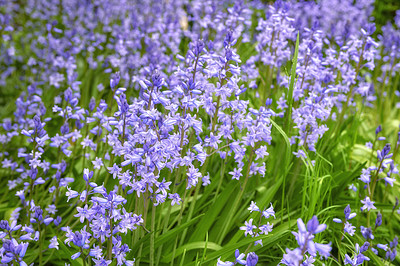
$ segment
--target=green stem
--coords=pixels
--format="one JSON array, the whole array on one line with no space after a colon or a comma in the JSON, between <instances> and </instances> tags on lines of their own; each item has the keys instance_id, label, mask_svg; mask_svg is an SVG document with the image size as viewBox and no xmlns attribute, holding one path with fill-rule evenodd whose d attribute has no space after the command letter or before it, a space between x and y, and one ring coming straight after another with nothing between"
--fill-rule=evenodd
<instances>
[{"instance_id":1,"label":"green stem","mask_svg":"<svg viewBox=\"0 0 400 266\"><path fill-rule=\"evenodd\" d=\"M81 247L81 253L83 264L83 266L86 266L86 260L85 256L83 252L83 250Z\"/></svg>"},{"instance_id":2,"label":"green stem","mask_svg":"<svg viewBox=\"0 0 400 266\"><path fill-rule=\"evenodd\" d=\"M148 198L149 200L149 191L147 187L146 190L143 196L143 212L139 212L142 213L143 213L143 226L144 231L141 231L141 237L144 237L144 233L146 232L149 233L147 229L146 228L147 217L149 204ZM140 247L140 249L138 255L139 259L141 256L142 249L143 247L143 242ZM139 265L140 265L139 261L138 264Z\"/></svg>"},{"instance_id":3,"label":"green stem","mask_svg":"<svg viewBox=\"0 0 400 266\"><path fill-rule=\"evenodd\" d=\"M42 260L43 254L42 256L43 243L43 239L45 235L44 232L45 232L44 230L43 235L40 229L40 225L38 225L39 229L38 227L40 235L39 236L39 265L42 265Z\"/></svg>"},{"instance_id":4,"label":"green stem","mask_svg":"<svg viewBox=\"0 0 400 266\"><path fill-rule=\"evenodd\" d=\"M168 229L168 225L170 217L172 206L173 205L169 204L168 210L163 222L163 228L162 233L165 233ZM179 173L175 175L175 177L173 185L172 194L176 193L177 189L177 186L174 184L177 184L180 173L182 168L179 168L178 172ZM160 260L163 247L163 245L162 245L158 248L157 261L157 266L159 261Z\"/></svg>"},{"instance_id":5,"label":"green stem","mask_svg":"<svg viewBox=\"0 0 400 266\"><path fill-rule=\"evenodd\" d=\"M186 199L187 191L189 190L185 189L185 192L182 201L182 203L179 215L178 216L177 226L179 226L181 223L182 219L182 215L185 208ZM177 244L178 244L178 240L179 236L177 235L175 239L175 241L173 249L173 254L177 253L176 252ZM173 265L174 257L173 255L171 262L171 265Z\"/></svg>"},{"instance_id":6,"label":"green stem","mask_svg":"<svg viewBox=\"0 0 400 266\"><path fill-rule=\"evenodd\" d=\"M155 238L155 223L156 209L154 205L152 205L152 209L151 226L150 244L150 266L153 266L154 264L155 246L154 248Z\"/></svg>"},{"instance_id":7,"label":"green stem","mask_svg":"<svg viewBox=\"0 0 400 266\"><path fill-rule=\"evenodd\" d=\"M344 231L345 225L345 223L343 223L341 232L341 236L339 240L338 249L338 261L340 265L341 263L341 246L343 238Z\"/></svg>"},{"instance_id":8,"label":"green stem","mask_svg":"<svg viewBox=\"0 0 400 266\"><path fill-rule=\"evenodd\" d=\"M224 179L225 168L227 159L227 157L225 157L225 158L222 162L221 173L219 182L217 188L215 195L213 199L213 202L215 202L219 194L220 189L222 185L222 183Z\"/></svg>"},{"instance_id":9,"label":"green stem","mask_svg":"<svg viewBox=\"0 0 400 266\"><path fill-rule=\"evenodd\" d=\"M229 213L225 223L219 236L217 243L220 245L222 242L231 224L234 213L235 213L240 202L246 187L249 177L250 168L253 160L254 151L252 150L250 154L248 166L246 176L242 187L239 194L236 198Z\"/></svg>"},{"instance_id":10,"label":"green stem","mask_svg":"<svg viewBox=\"0 0 400 266\"><path fill-rule=\"evenodd\" d=\"M111 203L111 208L109 212L109 221L110 231L111 231L108 243L108 259L111 260L112 258L112 245L113 247L112 240L113 229L112 218L112 205Z\"/></svg>"}]
</instances>

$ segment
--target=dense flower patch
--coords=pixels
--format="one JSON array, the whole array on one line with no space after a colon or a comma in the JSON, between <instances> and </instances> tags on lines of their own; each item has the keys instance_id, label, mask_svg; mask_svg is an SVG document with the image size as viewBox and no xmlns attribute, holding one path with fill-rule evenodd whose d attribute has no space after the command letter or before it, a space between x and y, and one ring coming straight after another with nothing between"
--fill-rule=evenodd
<instances>
[{"instance_id":1,"label":"dense flower patch","mask_svg":"<svg viewBox=\"0 0 400 266\"><path fill-rule=\"evenodd\" d=\"M1 175L0 215L1 263L12 265L236 265L398 265L400 261L397 251L400 222L398 167L400 143L400 11L391 10L395 18L384 25L375 24L375 16L383 6L371 0L276 1L270 5L261 1L140 1L110 0L88 1L10 1L0 2L0 97L3 105L0 110Z\"/></svg>"}]
</instances>

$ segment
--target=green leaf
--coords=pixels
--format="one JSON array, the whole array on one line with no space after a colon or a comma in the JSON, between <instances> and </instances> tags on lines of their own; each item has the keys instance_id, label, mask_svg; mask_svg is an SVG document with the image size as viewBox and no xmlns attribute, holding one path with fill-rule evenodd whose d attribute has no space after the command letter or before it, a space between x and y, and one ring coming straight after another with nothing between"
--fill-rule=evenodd
<instances>
[{"instance_id":1,"label":"green leaf","mask_svg":"<svg viewBox=\"0 0 400 266\"><path fill-rule=\"evenodd\" d=\"M195 230L190 238L189 242L196 241L203 239L204 235L209 231L211 227L216 221L218 216L225 206L230 202L229 200L234 190L238 185L234 182L230 182L221 192L214 203L207 211L204 216L197 225Z\"/></svg>"},{"instance_id":2,"label":"green leaf","mask_svg":"<svg viewBox=\"0 0 400 266\"><path fill-rule=\"evenodd\" d=\"M167 242L173 243L175 240L176 236L186 228L193 224L203 216L205 214L202 214L198 216L185 223L184 223L165 233L155 239L155 243L154 245L155 249ZM143 249L141 255L142 257L147 255L150 251L149 245L149 241L146 241L150 238L150 234L155 233L153 232L148 234L143 238L137 242L135 244L135 248L131 251L133 251L133 254L137 254L138 251L140 247L140 244L144 243Z\"/></svg>"},{"instance_id":3,"label":"green leaf","mask_svg":"<svg viewBox=\"0 0 400 266\"><path fill-rule=\"evenodd\" d=\"M286 122L287 129L290 129L290 125L293 100L293 93L295 84L296 76L296 72L298 56L299 44L299 31L297 35L296 42L294 56L292 60L291 76L290 78L289 89L287 97L288 108L287 111L287 124Z\"/></svg>"},{"instance_id":4,"label":"green leaf","mask_svg":"<svg viewBox=\"0 0 400 266\"><path fill-rule=\"evenodd\" d=\"M169 262L174 258L178 257L180 255L185 251L185 252L191 250L200 249L215 250L217 251L222 249L222 247L214 242L199 241L197 242L192 242L184 245L176 249L175 256L173 258L171 253L163 257L162 262L166 262L165 263Z\"/></svg>"}]
</instances>

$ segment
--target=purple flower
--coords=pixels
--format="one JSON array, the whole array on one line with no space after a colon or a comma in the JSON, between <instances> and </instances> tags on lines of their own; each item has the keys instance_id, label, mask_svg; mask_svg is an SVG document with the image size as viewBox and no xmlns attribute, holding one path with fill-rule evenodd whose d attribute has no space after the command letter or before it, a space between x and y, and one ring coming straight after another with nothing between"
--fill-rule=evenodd
<instances>
[{"instance_id":1,"label":"purple flower","mask_svg":"<svg viewBox=\"0 0 400 266\"><path fill-rule=\"evenodd\" d=\"M292 250L287 249L287 254L285 254L281 262L282 264L289 265L293 265L293 262L296 266L300 261L302 261L306 251L312 256L315 257L318 252L321 256L328 257L332 248L330 243L326 244L315 243L313 240L314 238L314 234L320 233L326 229L326 224L320 224L316 216L313 216L313 218L307 222L307 227L304 223L300 217L297 221L299 232L292 232L295 237L298 244L300 247L292 251ZM299 255L299 251L295 250L301 250Z\"/></svg>"},{"instance_id":2,"label":"purple flower","mask_svg":"<svg viewBox=\"0 0 400 266\"><path fill-rule=\"evenodd\" d=\"M274 216L272 217L276 218L275 215L275 213L271 202L271 206L267 209L263 211L262 210L262 214L265 218L269 218L270 216Z\"/></svg>"},{"instance_id":3,"label":"purple flower","mask_svg":"<svg viewBox=\"0 0 400 266\"><path fill-rule=\"evenodd\" d=\"M253 252L251 252L247 254L246 263L247 266L254 266L256 265L258 261L258 256Z\"/></svg>"},{"instance_id":4,"label":"purple flower","mask_svg":"<svg viewBox=\"0 0 400 266\"><path fill-rule=\"evenodd\" d=\"M80 257L81 253L82 252L78 252L74 254L71 256L71 259L74 260Z\"/></svg>"},{"instance_id":5,"label":"purple flower","mask_svg":"<svg viewBox=\"0 0 400 266\"><path fill-rule=\"evenodd\" d=\"M366 240L373 239L374 239L374 236L373 236L371 228L363 227L365 226L360 226L360 230L362 235Z\"/></svg>"},{"instance_id":6,"label":"purple flower","mask_svg":"<svg viewBox=\"0 0 400 266\"><path fill-rule=\"evenodd\" d=\"M84 207L85 208L77 207L78 214L73 215L80 218L80 222L83 223L85 218L89 220L91 220L92 210L90 209L88 209L88 205L86 203Z\"/></svg>"},{"instance_id":7,"label":"purple flower","mask_svg":"<svg viewBox=\"0 0 400 266\"><path fill-rule=\"evenodd\" d=\"M327 226L324 224L319 224L318 220L316 216L313 216L311 220L308 221L307 226L307 230L312 234L316 234L321 232L325 230ZM299 224L299 229L300 231L300 227L303 227L304 225L301 226ZM302 222L301 220L300 218L300 222ZM299 223L299 221L298 219L298 225Z\"/></svg>"},{"instance_id":8,"label":"purple flower","mask_svg":"<svg viewBox=\"0 0 400 266\"><path fill-rule=\"evenodd\" d=\"M391 158L392 154L389 154L389 153L391 149L390 143L387 143L384 148L380 151L379 149L377 152L377 156L379 160L380 161L384 161L382 160L387 159Z\"/></svg>"},{"instance_id":9,"label":"purple flower","mask_svg":"<svg viewBox=\"0 0 400 266\"><path fill-rule=\"evenodd\" d=\"M378 227L382 225L382 214L379 212L378 212L375 224L375 227Z\"/></svg>"},{"instance_id":10,"label":"purple flower","mask_svg":"<svg viewBox=\"0 0 400 266\"><path fill-rule=\"evenodd\" d=\"M240 230L244 230L245 232L245 236L247 236L247 234L250 234L252 237L254 233L253 230L257 228L256 226L252 224L253 220L254 219L250 219L247 223L247 221L245 221L245 226L240 227Z\"/></svg>"},{"instance_id":11,"label":"purple flower","mask_svg":"<svg viewBox=\"0 0 400 266\"><path fill-rule=\"evenodd\" d=\"M254 201L251 201L250 207L247 209L251 212L250 213L254 211L260 212L260 210Z\"/></svg>"},{"instance_id":12,"label":"purple flower","mask_svg":"<svg viewBox=\"0 0 400 266\"><path fill-rule=\"evenodd\" d=\"M394 183L396 180L395 178L391 178L390 175L390 173L388 173L388 175L384 177L385 183L391 185L389 186L393 187Z\"/></svg>"},{"instance_id":13,"label":"purple flower","mask_svg":"<svg viewBox=\"0 0 400 266\"><path fill-rule=\"evenodd\" d=\"M178 193L173 193L175 194L169 194L168 198L169 196L169 199L173 200L171 202L171 206L175 205L176 204L180 205L180 203L181 199Z\"/></svg>"},{"instance_id":14,"label":"purple flower","mask_svg":"<svg viewBox=\"0 0 400 266\"><path fill-rule=\"evenodd\" d=\"M365 252L369 249L370 243L366 241L367 242L363 242L365 243L361 246L360 251L361 253Z\"/></svg>"},{"instance_id":15,"label":"purple flower","mask_svg":"<svg viewBox=\"0 0 400 266\"><path fill-rule=\"evenodd\" d=\"M261 232L262 233L266 235L270 232L271 232L273 228L273 224L271 224L268 222L267 224L263 225L262 224L259 228Z\"/></svg>"},{"instance_id":16,"label":"purple flower","mask_svg":"<svg viewBox=\"0 0 400 266\"><path fill-rule=\"evenodd\" d=\"M376 128L375 133L377 136L382 130L382 126L380 125Z\"/></svg>"},{"instance_id":17,"label":"purple flower","mask_svg":"<svg viewBox=\"0 0 400 266\"><path fill-rule=\"evenodd\" d=\"M294 155L298 158L307 158L307 156L303 150L298 150L297 152L293 152Z\"/></svg>"},{"instance_id":18,"label":"purple flower","mask_svg":"<svg viewBox=\"0 0 400 266\"><path fill-rule=\"evenodd\" d=\"M120 77L119 72L115 72L117 73L113 74L110 80L110 85L111 89L114 89L118 84L120 80Z\"/></svg>"},{"instance_id":19,"label":"purple flower","mask_svg":"<svg viewBox=\"0 0 400 266\"><path fill-rule=\"evenodd\" d=\"M361 200L361 204L362 203L365 205L361 207L361 211L364 211L366 208L369 212L371 209L375 209L377 208L373 205L375 202L370 200L370 199L367 195L366 198L363 200Z\"/></svg>"},{"instance_id":20,"label":"purple flower","mask_svg":"<svg viewBox=\"0 0 400 266\"><path fill-rule=\"evenodd\" d=\"M70 199L79 196L79 193L77 191L71 190L72 189L67 186L67 190L68 190L66 193L67 198L68 197L67 201L68 203Z\"/></svg>"},{"instance_id":21,"label":"purple flower","mask_svg":"<svg viewBox=\"0 0 400 266\"><path fill-rule=\"evenodd\" d=\"M241 170L242 172L242 168L234 168L236 169L232 169L234 170L228 173L231 175L232 175L232 179L234 179L239 180L242 175Z\"/></svg>"},{"instance_id":22,"label":"purple flower","mask_svg":"<svg viewBox=\"0 0 400 266\"><path fill-rule=\"evenodd\" d=\"M54 248L58 250L59 248L59 244L57 238L57 236L55 236L50 240L49 249L50 249Z\"/></svg>"},{"instance_id":23,"label":"purple flower","mask_svg":"<svg viewBox=\"0 0 400 266\"><path fill-rule=\"evenodd\" d=\"M286 252L283 256L283 258L280 263L284 264L285 265L299 265L303 259L303 255L301 249L299 248L297 248L293 250L286 248Z\"/></svg>"},{"instance_id":24,"label":"purple flower","mask_svg":"<svg viewBox=\"0 0 400 266\"><path fill-rule=\"evenodd\" d=\"M96 157L94 161L92 161L93 165L94 165L94 169L102 169L100 168L104 165L101 158Z\"/></svg>"},{"instance_id":25,"label":"purple flower","mask_svg":"<svg viewBox=\"0 0 400 266\"><path fill-rule=\"evenodd\" d=\"M227 261L223 262L225 261L221 261L221 258L219 258L218 257L217 266L233 266L234 264L233 262Z\"/></svg>"},{"instance_id":26,"label":"purple flower","mask_svg":"<svg viewBox=\"0 0 400 266\"><path fill-rule=\"evenodd\" d=\"M352 225L352 224L347 221L346 220L344 228L344 232L348 233L351 236L353 236L355 232L355 229L356 227Z\"/></svg>"},{"instance_id":27,"label":"purple flower","mask_svg":"<svg viewBox=\"0 0 400 266\"><path fill-rule=\"evenodd\" d=\"M353 229L355 228L352 224L347 221L350 220L356 216L356 213L351 213L351 210L350 205L347 205L344 210L345 217L345 221L344 231L350 234L351 236L354 235L355 230ZM338 218L334 218L333 221L337 223L343 223L343 221L342 220Z\"/></svg>"},{"instance_id":28,"label":"purple flower","mask_svg":"<svg viewBox=\"0 0 400 266\"><path fill-rule=\"evenodd\" d=\"M107 266L111 264L112 262L112 260L107 260L103 258L96 259L94 258L92 259L95 263L95 265Z\"/></svg>"},{"instance_id":29,"label":"purple flower","mask_svg":"<svg viewBox=\"0 0 400 266\"><path fill-rule=\"evenodd\" d=\"M122 168L118 167L118 166L115 162L114 165L112 167L108 167L106 168L110 171L108 172L113 175L113 179L115 179L117 175L119 175L122 170Z\"/></svg>"},{"instance_id":30,"label":"purple flower","mask_svg":"<svg viewBox=\"0 0 400 266\"><path fill-rule=\"evenodd\" d=\"M93 176L93 171L88 171L90 170L86 168L84 169L84 173L83 177L86 182L90 182L89 181Z\"/></svg>"},{"instance_id":31,"label":"purple flower","mask_svg":"<svg viewBox=\"0 0 400 266\"><path fill-rule=\"evenodd\" d=\"M357 242L355 246L356 250L353 259L347 254L345 254L344 266L345 265L349 264L353 266L359 265L362 265L364 261L368 261L371 260L367 257L363 255L358 243Z\"/></svg>"},{"instance_id":32,"label":"purple flower","mask_svg":"<svg viewBox=\"0 0 400 266\"><path fill-rule=\"evenodd\" d=\"M239 252L239 249L236 249L235 252L236 263L238 263L242 265L246 265L246 260L244 260L245 256L245 254Z\"/></svg>"}]
</instances>

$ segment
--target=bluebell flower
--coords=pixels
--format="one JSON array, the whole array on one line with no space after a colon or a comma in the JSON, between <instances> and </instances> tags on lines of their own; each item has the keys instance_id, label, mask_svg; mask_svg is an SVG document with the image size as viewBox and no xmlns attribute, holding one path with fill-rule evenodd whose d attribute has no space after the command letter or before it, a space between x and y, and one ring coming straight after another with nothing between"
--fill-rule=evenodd
<instances>
[{"instance_id":1,"label":"bluebell flower","mask_svg":"<svg viewBox=\"0 0 400 266\"><path fill-rule=\"evenodd\" d=\"M376 128L375 133L377 136L382 130L382 126L380 125Z\"/></svg>"},{"instance_id":2,"label":"bluebell flower","mask_svg":"<svg viewBox=\"0 0 400 266\"><path fill-rule=\"evenodd\" d=\"M306 251L312 256L316 258L317 252L322 256L326 258L330 256L330 252L332 248L330 244L322 244L313 242L314 235L321 232L325 230L327 226L324 224L320 224L316 216L312 216L314 217L308 221L307 226L306 226L300 217L297 221L299 232L292 232L296 238L297 243L298 242L299 247L293 250L287 249L287 255L286 253L281 261L282 264L289 265L295 265L302 262Z\"/></svg>"},{"instance_id":3,"label":"bluebell flower","mask_svg":"<svg viewBox=\"0 0 400 266\"><path fill-rule=\"evenodd\" d=\"M377 156L379 160L379 161L383 161L384 159L388 159L392 157L392 154L389 154L390 150L391 150L390 143L387 143L384 148L380 151L379 149L377 152Z\"/></svg>"},{"instance_id":4,"label":"bluebell flower","mask_svg":"<svg viewBox=\"0 0 400 266\"><path fill-rule=\"evenodd\" d=\"M83 178L86 182L90 182L89 181L93 176L93 171L89 171L89 169L85 168L83 172L84 174L83 173Z\"/></svg>"},{"instance_id":5,"label":"bluebell flower","mask_svg":"<svg viewBox=\"0 0 400 266\"><path fill-rule=\"evenodd\" d=\"M296 248L293 250L286 248L286 252L283 256L283 258L280 263L280 264L289 265L291 266L298 265L302 262L303 258L303 256L302 252L300 248Z\"/></svg>"},{"instance_id":6,"label":"bluebell flower","mask_svg":"<svg viewBox=\"0 0 400 266\"><path fill-rule=\"evenodd\" d=\"M375 227L378 227L382 225L382 214L379 212L378 212L375 224Z\"/></svg>"},{"instance_id":7,"label":"bluebell flower","mask_svg":"<svg viewBox=\"0 0 400 266\"><path fill-rule=\"evenodd\" d=\"M112 260L107 260L103 258L96 259L94 258L92 259L95 263L95 265L107 266L111 264L112 262Z\"/></svg>"},{"instance_id":8,"label":"bluebell flower","mask_svg":"<svg viewBox=\"0 0 400 266\"><path fill-rule=\"evenodd\" d=\"M223 262L225 261L221 261L221 258L219 258L218 257L217 266L233 266L234 264L233 262L227 261Z\"/></svg>"},{"instance_id":9,"label":"bluebell flower","mask_svg":"<svg viewBox=\"0 0 400 266\"><path fill-rule=\"evenodd\" d=\"M57 236L54 236L50 241L49 247L50 249L54 248L58 250L59 248L59 244L57 238Z\"/></svg>"},{"instance_id":10,"label":"bluebell flower","mask_svg":"<svg viewBox=\"0 0 400 266\"><path fill-rule=\"evenodd\" d=\"M175 205L176 204L180 205L181 198L180 197L178 193L173 193L175 194L169 194L169 198L173 201L171 201L171 206Z\"/></svg>"},{"instance_id":11,"label":"bluebell flower","mask_svg":"<svg viewBox=\"0 0 400 266\"><path fill-rule=\"evenodd\" d=\"M120 80L120 77L119 72L115 72L117 73L113 74L110 80L110 85L111 89L114 89L118 84Z\"/></svg>"},{"instance_id":12,"label":"bluebell flower","mask_svg":"<svg viewBox=\"0 0 400 266\"><path fill-rule=\"evenodd\" d=\"M74 254L71 256L72 261L73 260L74 260L80 257L81 256L81 252L78 252Z\"/></svg>"},{"instance_id":13,"label":"bluebell flower","mask_svg":"<svg viewBox=\"0 0 400 266\"><path fill-rule=\"evenodd\" d=\"M242 265L246 265L246 260L244 260L245 256L245 254L239 252L239 249L236 249L235 252L235 262Z\"/></svg>"},{"instance_id":14,"label":"bluebell flower","mask_svg":"<svg viewBox=\"0 0 400 266\"><path fill-rule=\"evenodd\" d=\"M260 212L260 210L254 201L251 201L250 207L247 209L251 212L250 213L254 211Z\"/></svg>"},{"instance_id":15,"label":"bluebell flower","mask_svg":"<svg viewBox=\"0 0 400 266\"><path fill-rule=\"evenodd\" d=\"M256 265L258 261L258 256L253 252L251 252L247 254L246 261L246 265L249 266L254 266Z\"/></svg>"},{"instance_id":16,"label":"bluebell flower","mask_svg":"<svg viewBox=\"0 0 400 266\"><path fill-rule=\"evenodd\" d=\"M353 259L347 254L345 254L344 266L345 265L349 265L347 264L354 266L358 265L362 265L364 262L365 261L369 261L370 259L364 255L363 255L361 251L358 243L357 242L355 248L356 250Z\"/></svg>"},{"instance_id":17,"label":"bluebell flower","mask_svg":"<svg viewBox=\"0 0 400 266\"><path fill-rule=\"evenodd\" d=\"M95 169L102 169L100 168L104 165L101 158L96 157L94 161L92 161L94 168Z\"/></svg>"},{"instance_id":18,"label":"bluebell flower","mask_svg":"<svg viewBox=\"0 0 400 266\"><path fill-rule=\"evenodd\" d=\"M337 223L344 223L344 227L343 230L351 236L353 236L355 232L355 226L348 222L348 220L350 220L356 216L356 213L351 213L351 210L350 205L347 205L344 210L345 218L345 219L343 222L341 219L337 218L333 218L333 221Z\"/></svg>"},{"instance_id":19,"label":"bluebell flower","mask_svg":"<svg viewBox=\"0 0 400 266\"><path fill-rule=\"evenodd\" d=\"M232 179L234 179L239 180L242 175L241 170L242 172L242 168L234 168L236 169L232 169L234 170L228 173L231 175L232 175Z\"/></svg>"},{"instance_id":20,"label":"bluebell flower","mask_svg":"<svg viewBox=\"0 0 400 266\"><path fill-rule=\"evenodd\" d=\"M68 192L67 190L66 195L68 197L67 202L72 198L75 198L79 196L79 193L78 192L71 189L72 188L67 187Z\"/></svg>"},{"instance_id":21,"label":"bluebell flower","mask_svg":"<svg viewBox=\"0 0 400 266\"><path fill-rule=\"evenodd\" d=\"M371 209L375 209L377 208L373 205L375 202L370 200L370 199L367 195L364 200L361 200L361 203L365 204L361 207L361 211L364 211L366 208L369 212Z\"/></svg>"},{"instance_id":22,"label":"bluebell flower","mask_svg":"<svg viewBox=\"0 0 400 266\"><path fill-rule=\"evenodd\" d=\"M372 239L374 239L374 236L372 231L371 228L366 227L362 226L360 226L361 233L363 237L367 240Z\"/></svg>"},{"instance_id":23,"label":"bluebell flower","mask_svg":"<svg viewBox=\"0 0 400 266\"><path fill-rule=\"evenodd\" d=\"M259 228L260 232L266 235L270 232L272 232L273 226L273 224L270 224L268 221L267 224L266 224L259 226Z\"/></svg>"},{"instance_id":24,"label":"bluebell flower","mask_svg":"<svg viewBox=\"0 0 400 266\"><path fill-rule=\"evenodd\" d=\"M240 230L244 230L245 235L246 237L248 233L249 234L252 236L254 233L254 231L253 230L257 228L256 226L252 224L253 220L254 219L250 219L247 223L247 221L245 221L245 226L240 227Z\"/></svg>"},{"instance_id":25,"label":"bluebell flower","mask_svg":"<svg viewBox=\"0 0 400 266\"><path fill-rule=\"evenodd\" d=\"M270 216L274 216L272 217L276 218L275 216L275 212L273 208L272 204L271 202L271 206L267 209L263 211L262 210L262 214L267 220Z\"/></svg>"}]
</instances>

